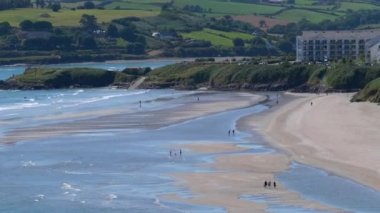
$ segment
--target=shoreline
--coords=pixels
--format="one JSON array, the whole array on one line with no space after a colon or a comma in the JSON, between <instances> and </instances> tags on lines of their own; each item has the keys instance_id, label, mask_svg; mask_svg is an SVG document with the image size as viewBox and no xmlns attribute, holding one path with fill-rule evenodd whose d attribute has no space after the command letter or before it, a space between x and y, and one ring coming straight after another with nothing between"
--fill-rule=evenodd
<instances>
[{"instance_id":1,"label":"shoreline","mask_svg":"<svg viewBox=\"0 0 380 213\"><path fill-rule=\"evenodd\" d=\"M94 113L102 115L95 118L86 119L82 117L87 114L91 114L91 112L46 117L37 118L42 121L48 119L59 118L63 120L72 117L83 118L78 120L58 122L54 124L41 125L33 127L23 127L5 132L1 140L3 144L12 144L20 141L37 140L54 136L58 136L70 134L75 134L87 131L100 129L106 131L111 131L127 129L154 129L172 125L201 117L234 109L247 107L263 101L267 98L252 93L236 92L223 93L216 91L208 91L204 92L199 92L200 101L196 100L197 94L181 97L179 103L174 102L178 100L173 99L174 108L171 107L157 110L141 110L134 111L111 109L106 109L98 110ZM152 123L151 120L160 121Z\"/></svg>"},{"instance_id":2,"label":"shoreline","mask_svg":"<svg viewBox=\"0 0 380 213\"><path fill-rule=\"evenodd\" d=\"M280 151L257 153L248 150L256 150L261 148L250 148L238 146L238 142L234 140L228 142L212 141L203 141L200 143L192 143L186 146L186 149L203 155L212 156L213 161L198 165L212 170L211 172L193 173L177 173L169 175L177 182L177 184L190 190L195 195L190 198L181 197L176 194L167 194L162 196L163 199L173 200L179 202L188 203L199 205L217 206L225 209L229 212L249 212L253 210L256 212L264 212L269 208L273 206L282 204L292 206L296 206L302 209L308 209L335 212L339 212L339 210L327 205L314 201L304 199L298 192L290 191L279 181L277 181L277 188L264 188L263 185L264 180L274 180L277 173L287 170L291 164L291 160L287 155ZM249 138L244 137L242 143L254 145L265 146L266 141L261 141L252 135L247 137ZM236 122L237 129L242 129L242 122L240 121L252 116L252 114L238 118ZM272 105L271 100L266 99L265 101L255 104ZM259 199L269 200L267 202L255 201L256 196ZM260 115L267 112L254 113L254 115ZM253 201L248 198L252 195ZM252 130L246 131L242 131L252 133ZM254 140L254 143L248 142Z\"/></svg>"},{"instance_id":3,"label":"shoreline","mask_svg":"<svg viewBox=\"0 0 380 213\"><path fill-rule=\"evenodd\" d=\"M237 146L236 141L232 141L227 144L215 141L205 141L201 144L193 143L186 147L193 152L213 156L213 162L204 163L199 166L214 170L212 172L194 173L177 173L171 175L178 184L187 188L195 195L191 198L185 198L175 194L168 194L162 198L191 204L219 206L230 212L242 212L253 211L264 212L274 204L281 204L299 207L305 209L335 212L343 211L321 201L307 198L298 192L285 188L279 180L277 190L264 190L262 184L262 180L275 179L277 173L290 169L291 162L298 162L327 172L342 178L353 181L359 185L368 186L372 190L377 190L380 183L379 175L374 171L355 165L350 165L338 158L323 159L320 155L315 154L315 150L308 147L312 142L300 145L303 149L298 149L293 137L283 139L287 133L282 129L287 125L293 126L285 121L294 113L306 109L299 106L309 107L310 102L313 102L313 109L318 109L320 103L327 103L329 109L332 99L337 99L336 107L341 110L341 101L346 103L343 108L353 106L373 110L370 112L380 114L380 110L377 105L369 103L350 103L347 94L330 94L326 102L325 96L312 94L293 94L285 93L280 99L280 103L276 104L272 97L264 102L269 108L263 112L257 113L242 117L236 121L237 129L258 134L259 137L263 139L262 143L255 137L250 137L249 140L255 140L254 144L267 144L274 152L261 155L254 153L246 152L250 149ZM242 195L251 195L265 199L270 198L264 202L242 199ZM332 134L337 134L341 129L326 128ZM316 112L311 120L319 118L321 112ZM357 113L352 112L352 116L360 120ZM375 160L370 166L378 168ZM324 123L320 122L318 127L323 128ZM275 197L278 201L270 201L271 197ZM364 157L354 155L353 159ZM308 126L301 122L300 126ZM324 113L328 117L332 115ZM321 117L323 121L326 117ZM373 149L375 154L377 149Z\"/></svg>"},{"instance_id":4,"label":"shoreline","mask_svg":"<svg viewBox=\"0 0 380 213\"><path fill-rule=\"evenodd\" d=\"M380 109L376 104L370 103L350 103L347 94L330 94L330 96L310 94L285 94L285 98L290 100L281 107L274 107L263 115L253 116L249 119L243 122L257 132L262 135L271 146L283 151L294 161L320 168L342 177L347 178L376 190L380 190L380 159L376 152L380 146L376 141L380 141L380 135L376 133L376 126L380 125L377 121L380 117ZM313 106L310 105L312 101Z\"/></svg>"}]
</instances>

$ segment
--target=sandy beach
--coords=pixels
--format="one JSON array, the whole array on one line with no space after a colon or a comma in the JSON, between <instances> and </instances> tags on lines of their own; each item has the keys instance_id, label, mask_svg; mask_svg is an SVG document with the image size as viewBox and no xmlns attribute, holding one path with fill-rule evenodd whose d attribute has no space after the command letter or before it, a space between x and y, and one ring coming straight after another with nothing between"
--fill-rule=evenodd
<instances>
[{"instance_id":1,"label":"sandy beach","mask_svg":"<svg viewBox=\"0 0 380 213\"><path fill-rule=\"evenodd\" d=\"M328 95L302 94L284 94L279 104L272 103L272 107L265 112L245 117L239 120L238 127L260 133L278 152L263 154L246 153L242 154L222 155L215 158L215 162L201 165L205 167L215 169L215 172L173 174L174 178L181 184L190 189L196 196L190 198L184 198L177 195L168 195L164 198L197 204L221 206L229 212L266 212L269 203L283 203L309 209L333 212L343 211L317 202L306 200L299 194L286 188L279 183L277 189L268 190L263 187L263 180L273 180L276 174L289 168L290 162L295 161L321 168L335 174L358 182L376 189L380 187L380 158L378 154L380 137L378 130L380 126L380 108L376 104L366 103L349 103L352 94L332 94ZM228 144L208 141L201 144L191 144L187 148L196 152L210 154L224 152L240 152L244 150L232 142ZM253 195L258 197L275 198L275 201L268 201L264 203L243 199L241 195Z\"/></svg>"},{"instance_id":2,"label":"sandy beach","mask_svg":"<svg viewBox=\"0 0 380 213\"><path fill-rule=\"evenodd\" d=\"M241 108L253 105L265 100L266 97L249 93L244 93L234 92L221 94L221 93L207 91L209 92L201 92L175 100L173 108L152 111L144 109L151 103L143 103L141 109L137 112L130 112L130 109L121 108L105 109L79 113L68 113L52 116L41 116L38 120L55 120L57 124L41 125L35 127L19 128L5 133L1 141L8 144L26 140L34 140L48 138L54 136L85 133L94 129L98 129L104 131L113 131L117 130L121 131L125 129L153 129L181 122L195 118L232 109ZM74 118L80 119L73 122L65 122L64 120ZM87 116L93 116L97 114L97 117L88 119ZM62 118L63 122L57 122ZM156 100L159 101L169 101L167 100ZM199 102L196 98L200 97ZM135 106L138 107L138 102Z\"/></svg>"},{"instance_id":3,"label":"sandy beach","mask_svg":"<svg viewBox=\"0 0 380 213\"><path fill-rule=\"evenodd\" d=\"M285 151L293 160L319 167L337 174L354 180L379 190L380 188L380 156L378 153L380 146L380 135L379 131L380 123L380 106L370 103L352 103L349 101L352 94L333 94L316 96L315 94L303 95L285 94L293 100L280 107L275 107L269 112L259 117L253 118L249 122L252 127L263 134L273 146Z\"/></svg>"}]
</instances>

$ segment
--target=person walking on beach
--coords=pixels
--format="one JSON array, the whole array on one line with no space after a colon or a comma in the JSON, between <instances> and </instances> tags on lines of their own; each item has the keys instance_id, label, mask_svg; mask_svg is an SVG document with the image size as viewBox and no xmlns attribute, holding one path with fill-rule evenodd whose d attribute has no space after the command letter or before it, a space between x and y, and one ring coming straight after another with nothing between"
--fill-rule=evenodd
<instances>
[{"instance_id":1,"label":"person walking on beach","mask_svg":"<svg viewBox=\"0 0 380 213\"><path fill-rule=\"evenodd\" d=\"M197 99L198 102L200 100L198 96Z\"/></svg>"},{"instance_id":2,"label":"person walking on beach","mask_svg":"<svg viewBox=\"0 0 380 213\"><path fill-rule=\"evenodd\" d=\"M230 137L231 131L231 130L228 130L228 134Z\"/></svg>"},{"instance_id":3,"label":"person walking on beach","mask_svg":"<svg viewBox=\"0 0 380 213\"><path fill-rule=\"evenodd\" d=\"M179 153L181 157L182 155L182 150L180 148L180 152Z\"/></svg>"},{"instance_id":4,"label":"person walking on beach","mask_svg":"<svg viewBox=\"0 0 380 213\"><path fill-rule=\"evenodd\" d=\"M170 150L170 157L172 157L172 150Z\"/></svg>"},{"instance_id":5,"label":"person walking on beach","mask_svg":"<svg viewBox=\"0 0 380 213\"><path fill-rule=\"evenodd\" d=\"M140 109L142 105L142 101L140 99L139 104Z\"/></svg>"},{"instance_id":6,"label":"person walking on beach","mask_svg":"<svg viewBox=\"0 0 380 213\"><path fill-rule=\"evenodd\" d=\"M310 104L312 107L313 103L313 102L311 102Z\"/></svg>"},{"instance_id":7,"label":"person walking on beach","mask_svg":"<svg viewBox=\"0 0 380 213\"><path fill-rule=\"evenodd\" d=\"M267 181L265 181L264 184L264 188L268 187L267 186Z\"/></svg>"},{"instance_id":8,"label":"person walking on beach","mask_svg":"<svg viewBox=\"0 0 380 213\"><path fill-rule=\"evenodd\" d=\"M234 136L235 134L235 130L233 128L232 133Z\"/></svg>"},{"instance_id":9,"label":"person walking on beach","mask_svg":"<svg viewBox=\"0 0 380 213\"><path fill-rule=\"evenodd\" d=\"M276 184L277 185L275 181L273 181L273 187L276 188Z\"/></svg>"}]
</instances>

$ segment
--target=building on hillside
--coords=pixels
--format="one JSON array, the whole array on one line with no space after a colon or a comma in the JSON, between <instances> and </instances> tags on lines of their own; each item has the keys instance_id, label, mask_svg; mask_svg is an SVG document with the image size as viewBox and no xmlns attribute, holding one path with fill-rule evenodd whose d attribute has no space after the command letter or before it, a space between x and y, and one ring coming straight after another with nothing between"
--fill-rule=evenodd
<instances>
[{"instance_id":1,"label":"building on hillside","mask_svg":"<svg viewBox=\"0 0 380 213\"><path fill-rule=\"evenodd\" d=\"M313 62L318 61L323 62L340 59L353 59L351 60L361 59L368 63L375 63L380 62L380 29L375 30L363 30L341 31L303 31L302 36L297 36L296 43L296 53L297 61L304 62L312 61Z\"/></svg>"}]
</instances>

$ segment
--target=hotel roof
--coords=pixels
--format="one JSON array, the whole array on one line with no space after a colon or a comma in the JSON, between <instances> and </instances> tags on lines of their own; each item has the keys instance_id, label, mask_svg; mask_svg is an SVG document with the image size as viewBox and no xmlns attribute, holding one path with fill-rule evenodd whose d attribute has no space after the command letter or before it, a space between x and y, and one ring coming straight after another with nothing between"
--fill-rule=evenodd
<instances>
[{"instance_id":1,"label":"hotel roof","mask_svg":"<svg viewBox=\"0 0 380 213\"><path fill-rule=\"evenodd\" d=\"M302 38L306 40L325 40L323 39L329 40L350 39L365 39L363 40L375 38L380 36L380 29L374 29L372 30L360 30L340 31L303 31L302 34Z\"/></svg>"}]
</instances>

